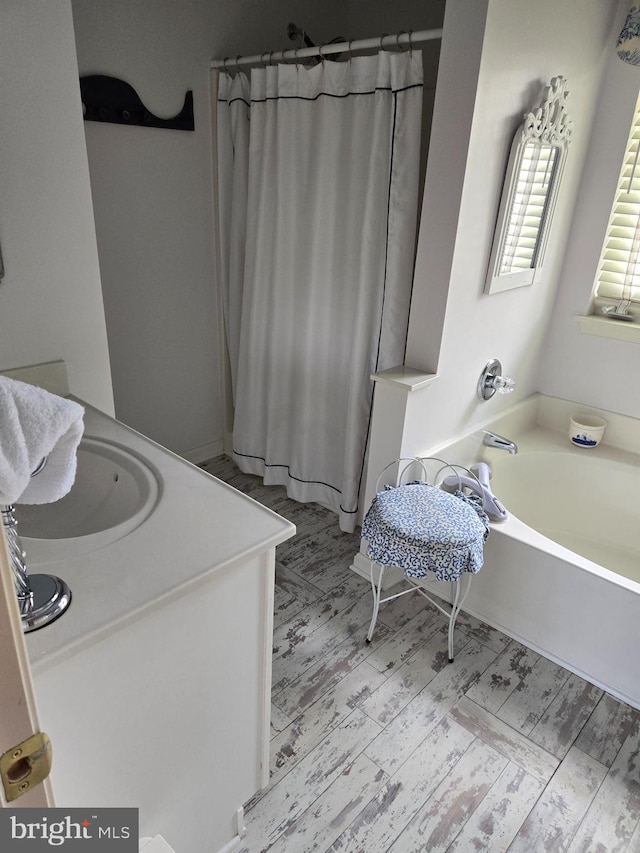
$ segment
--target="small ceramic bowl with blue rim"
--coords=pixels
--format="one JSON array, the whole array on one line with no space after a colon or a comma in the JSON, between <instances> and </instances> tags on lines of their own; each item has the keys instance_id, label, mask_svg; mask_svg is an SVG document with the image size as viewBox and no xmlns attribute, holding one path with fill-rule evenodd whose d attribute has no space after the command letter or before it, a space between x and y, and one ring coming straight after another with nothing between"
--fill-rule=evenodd
<instances>
[{"instance_id":1,"label":"small ceramic bowl with blue rim","mask_svg":"<svg viewBox=\"0 0 640 853\"><path fill-rule=\"evenodd\" d=\"M572 443L578 447L589 448L595 447L599 444L603 437L607 424L606 420L596 415L588 413L576 413L571 416L570 421L569 437Z\"/></svg>"}]
</instances>

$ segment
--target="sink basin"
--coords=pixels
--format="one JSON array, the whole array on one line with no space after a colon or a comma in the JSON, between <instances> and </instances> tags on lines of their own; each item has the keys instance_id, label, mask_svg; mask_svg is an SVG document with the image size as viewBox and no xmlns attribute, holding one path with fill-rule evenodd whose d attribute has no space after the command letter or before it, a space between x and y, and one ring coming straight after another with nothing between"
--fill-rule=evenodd
<instances>
[{"instance_id":1,"label":"sink basin","mask_svg":"<svg viewBox=\"0 0 640 853\"><path fill-rule=\"evenodd\" d=\"M69 493L57 502L39 505L16 505L18 531L25 547L28 565L34 561L58 559L71 551L77 554L115 541L132 532L153 510L159 494L159 481L153 470L144 462L122 446L104 440L85 436L78 447L76 480Z\"/></svg>"}]
</instances>

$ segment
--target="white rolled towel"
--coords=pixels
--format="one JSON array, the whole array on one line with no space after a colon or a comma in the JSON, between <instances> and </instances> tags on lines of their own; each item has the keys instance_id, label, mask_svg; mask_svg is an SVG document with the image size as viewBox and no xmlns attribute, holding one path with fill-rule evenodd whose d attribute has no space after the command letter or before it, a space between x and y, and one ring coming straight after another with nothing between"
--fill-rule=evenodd
<instances>
[{"instance_id":1,"label":"white rolled towel","mask_svg":"<svg viewBox=\"0 0 640 853\"><path fill-rule=\"evenodd\" d=\"M54 502L67 494L75 480L78 446L84 430L84 408L76 402L60 397L35 386L0 376L0 504L40 504ZM30 477L45 457L47 461L43 470L34 477Z\"/></svg>"}]
</instances>

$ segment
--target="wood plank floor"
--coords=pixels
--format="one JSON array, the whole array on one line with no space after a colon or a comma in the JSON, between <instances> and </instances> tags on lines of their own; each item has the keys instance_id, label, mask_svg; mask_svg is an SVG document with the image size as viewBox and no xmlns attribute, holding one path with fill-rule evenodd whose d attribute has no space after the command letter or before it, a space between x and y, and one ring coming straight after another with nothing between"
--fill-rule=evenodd
<instances>
[{"instance_id":1,"label":"wood plank floor","mask_svg":"<svg viewBox=\"0 0 640 853\"><path fill-rule=\"evenodd\" d=\"M448 664L444 618L415 594L382 606L373 643L364 643L372 606L371 586L348 569L360 537L339 532L334 514L318 506L291 502L281 487L265 487L258 478L242 473L223 456L202 467L296 523L298 534L277 549L273 666L271 782L247 804L242 853L301 853L305 851L360 853L428 851L491 851L568 851L572 853L640 853L640 713L538 654L462 612L456 630L454 663Z\"/></svg>"}]
</instances>

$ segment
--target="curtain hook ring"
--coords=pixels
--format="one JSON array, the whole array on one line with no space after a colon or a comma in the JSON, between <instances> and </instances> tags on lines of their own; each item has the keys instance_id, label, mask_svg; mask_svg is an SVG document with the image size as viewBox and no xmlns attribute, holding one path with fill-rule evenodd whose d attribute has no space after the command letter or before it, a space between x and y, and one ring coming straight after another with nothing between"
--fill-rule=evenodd
<instances>
[{"instance_id":1,"label":"curtain hook ring","mask_svg":"<svg viewBox=\"0 0 640 853\"><path fill-rule=\"evenodd\" d=\"M402 49L399 43L399 40L402 35L406 33L406 31L400 31L400 32L396 34L396 46L397 50L401 51Z\"/></svg>"},{"instance_id":2,"label":"curtain hook ring","mask_svg":"<svg viewBox=\"0 0 640 853\"><path fill-rule=\"evenodd\" d=\"M269 66L272 66L273 64L272 58L273 56L274 51L270 51L272 52L269 52L269 58L268 63L269 61Z\"/></svg>"},{"instance_id":3,"label":"curtain hook ring","mask_svg":"<svg viewBox=\"0 0 640 853\"><path fill-rule=\"evenodd\" d=\"M380 36L379 43L379 50L383 50L383 41L389 34L385 32Z\"/></svg>"},{"instance_id":4,"label":"curtain hook ring","mask_svg":"<svg viewBox=\"0 0 640 853\"><path fill-rule=\"evenodd\" d=\"M266 55L268 55L268 52L266 51L260 55L260 63L264 66L266 66L267 63L265 62L264 57Z\"/></svg>"},{"instance_id":5,"label":"curtain hook ring","mask_svg":"<svg viewBox=\"0 0 640 853\"><path fill-rule=\"evenodd\" d=\"M319 59L323 64L325 60L325 57L322 51L324 46L320 45L318 48Z\"/></svg>"},{"instance_id":6,"label":"curtain hook ring","mask_svg":"<svg viewBox=\"0 0 640 853\"><path fill-rule=\"evenodd\" d=\"M300 70L299 69L299 64L298 53L300 48L296 48L294 52L294 59L296 71Z\"/></svg>"},{"instance_id":7,"label":"curtain hook ring","mask_svg":"<svg viewBox=\"0 0 640 853\"><path fill-rule=\"evenodd\" d=\"M239 73L241 69L240 68L239 60L241 59L241 55L237 55L236 59L235 60L235 64L237 72Z\"/></svg>"},{"instance_id":8,"label":"curtain hook ring","mask_svg":"<svg viewBox=\"0 0 640 853\"><path fill-rule=\"evenodd\" d=\"M229 72L227 68L227 63L229 59L229 57L224 57L223 62L223 71L228 74Z\"/></svg>"},{"instance_id":9,"label":"curtain hook ring","mask_svg":"<svg viewBox=\"0 0 640 853\"><path fill-rule=\"evenodd\" d=\"M413 31L410 30L408 33L409 44L408 48L409 52L413 51L412 37Z\"/></svg>"},{"instance_id":10,"label":"curtain hook ring","mask_svg":"<svg viewBox=\"0 0 640 853\"><path fill-rule=\"evenodd\" d=\"M353 58L353 54L352 49L353 40L349 40L348 44L348 48L349 62L351 62Z\"/></svg>"}]
</instances>

